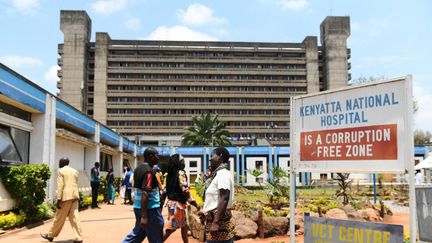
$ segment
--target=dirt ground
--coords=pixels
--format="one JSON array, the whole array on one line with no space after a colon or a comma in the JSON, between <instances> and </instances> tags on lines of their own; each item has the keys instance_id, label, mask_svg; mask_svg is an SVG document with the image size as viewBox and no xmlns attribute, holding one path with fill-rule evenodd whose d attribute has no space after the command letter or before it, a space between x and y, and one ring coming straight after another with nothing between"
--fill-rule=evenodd
<instances>
[{"instance_id":1,"label":"dirt ground","mask_svg":"<svg viewBox=\"0 0 432 243\"><path fill-rule=\"evenodd\" d=\"M84 237L84 242L90 243L109 242L120 242L132 228L135 221L132 208L128 205L122 205L118 200L115 205L101 205L101 209L91 209L85 210L80 213ZM39 234L47 232L52 223L51 221L44 224L30 229L24 228L10 231L3 235L0 235L0 242L5 243L26 243L33 242L37 243L48 242L40 238ZM393 216L389 216L384 219L383 223L396 224L400 224L404 226L404 231L409 232L409 212L396 212ZM260 242L269 243L275 242L279 243L283 242L287 243L291 240L289 236L281 236L262 239L247 239L236 241L242 243ZM59 242L63 243L72 242L74 236L70 225L67 221L61 233L58 238L55 238L54 242ZM166 242L178 243L182 242L181 238L180 231L176 231ZM303 242L303 236L298 236L295 242ZM190 242L199 242L190 237Z\"/></svg>"}]
</instances>

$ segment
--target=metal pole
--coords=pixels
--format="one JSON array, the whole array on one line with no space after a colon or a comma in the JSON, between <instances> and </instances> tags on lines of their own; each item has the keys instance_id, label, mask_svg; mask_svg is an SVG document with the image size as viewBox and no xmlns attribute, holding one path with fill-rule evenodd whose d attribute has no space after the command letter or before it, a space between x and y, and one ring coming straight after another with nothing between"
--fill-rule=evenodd
<instances>
[{"instance_id":1,"label":"metal pole","mask_svg":"<svg viewBox=\"0 0 432 243\"><path fill-rule=\"evenodd\" d=\"M407 74L405 85L406 95L405 99L407 108L405 117L407 117L406 122L404 129L406 133L405 141L407 141L407 147L401 149L405 149L406 166L408 170L409 176L409 197L410 219L410 242L415 243L417 235L416 210L415 185L414 164L414 153L413 124L412 116L413 114L413 103L412 96L413 98L412 85L412 76Z\"/></svg>"},{"instance_id":2,"label":"metal pole","mask_svg":"<svg viewBox=\"0 0 432 243\"><path fill-rule=\"evenodd\" d=\"M290 178L290 243L295 243L295 193L295 189L296 173L291 169L293 168L291 165Z\"/></svg>"},{"instance_id":3,"label":"metal pole","mask_svg":"<svg viewBox=\"0 0 432 243\"><path fill-rule=\"evenodd\" d=\"M373 183L374 197L374 203L375 205L377 200L376 189L376 175L374 172L373 177Z\"/></svg>"}]
</instances>

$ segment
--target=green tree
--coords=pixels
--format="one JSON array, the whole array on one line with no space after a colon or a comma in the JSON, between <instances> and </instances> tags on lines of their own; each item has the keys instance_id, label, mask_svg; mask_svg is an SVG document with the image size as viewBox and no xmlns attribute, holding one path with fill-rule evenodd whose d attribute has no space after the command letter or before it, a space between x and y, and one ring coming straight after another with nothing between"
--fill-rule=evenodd
<instances>
[{"instance_id":1,"label":"green tree","mask_svg":"<svg viewBox=\"0 0 432 243\"><path fill-rule=\"evenodd\" d=\"M231 145L230 137L229 133L226 129L225 123L218 120L218 114L206 113L199 116L194 116L192 119L192 126L187 128L183 135L182 145L187 146L203 146L207 145L216 146L224 146Z\"/></svg>"},{"instance_id":2,"label":"green tree","mask_svg":"<svg viewBox=\"0 0 432 243\"><path fill-rule=\"evenodd\" d=\"M430 144L432 140L432 133L428 131L419 130L415 130L414 133L414 144L417 145L421 145Z\"/></svg>"}]
</instances>

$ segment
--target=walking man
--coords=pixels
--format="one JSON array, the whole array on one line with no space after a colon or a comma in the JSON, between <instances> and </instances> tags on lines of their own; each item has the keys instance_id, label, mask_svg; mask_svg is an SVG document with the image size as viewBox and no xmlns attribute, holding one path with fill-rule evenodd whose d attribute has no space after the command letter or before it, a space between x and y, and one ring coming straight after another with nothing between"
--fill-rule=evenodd
<instances>
[{"instance_id":1,"label":"walking man","mask_svg":"<svg viewBox=\"0 0 432 243\"><path fill-rule=\"evenodd\" d=\"M126 171L127 171L124 178L124 185L126 189L125 191L124 204L129 203L131 206L133 203L131 193L132 189L132 185L131 181L132 173L131 169L128 167L127 166ZM128 203L127 201L128 199Z\"/></svg>"},{"instance_id":2,"label":"walking man","mask_svg":"<svg viewBox=\"0 0 432 243\"><path fill-rule=\"evenodd\" d=\"M60 169L58 170L57 177L57 187L56 191L57 197L57 211L51 228L48 233L42 234L41 233L41 237L51 242L53 241L54 237L57 237L61 231L67 217L68 217L71 225L76 236L76 240L72 242L77 243L82 242L82 232L78 215L79 199L78 185L77 184L79 173L78 171L68 166L69 164L69 159L65 157L59 160L59 165Z\"/></svg>"},{"instance_id":3,"label":"walking man","mask_svg":"<svg viewBox=\"0 0 432 243\"><path fill-rule=\"evenodd\" d=\"M100 177L99 173L100 173L99 169L100 165L99 162L95 162L94 166L91 170L91 180L92 198L92 203L91 208L99 208L97 200L99 187L100 181Z\"/></svg>"},{"instance_id":4,"label":"walking man","mask_svg":"<svg viewBox=\"0 0 432 243\"><path fill-rule=\"evenodd\" d=\"M149 147L144 152L144 162L139 165L134 171L134 212L136 220L134 229L129 233L123 241L123 243L135 243L142 242L147 236L150 243L163 243L163 227L164 221L161 213L160 202L159 187L154 170L152 169L154 165L158 164L159 160L158 153L155 148Z\"/></svg>"}]
</instances>

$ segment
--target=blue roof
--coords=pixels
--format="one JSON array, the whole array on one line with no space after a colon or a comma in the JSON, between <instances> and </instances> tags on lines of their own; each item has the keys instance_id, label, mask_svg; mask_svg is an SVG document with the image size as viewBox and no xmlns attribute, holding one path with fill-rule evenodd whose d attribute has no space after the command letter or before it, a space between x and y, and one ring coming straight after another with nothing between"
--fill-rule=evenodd
<instances>
[{"instance_id":1,"label":"blue roof","mask_svg":"<svg viewBox=\"0 0 432 243\"><path fill-rule=\"evenodd\" d=\"M63 101L59 99L57 99L56 110L56 118L72 126L84 131L93 135L95 134L95 131L96 121L95 121L77 110Z\"/></svg>"},{"instance_id":2,"label":"blue roof","mask_svg":"<svg viewBox=\"0 0 432 243\"><path fill-rule=\"evenodd\" d=\"M415 155L420 155L424 156L428 154L429 152L429 148L425 146L415 146L414 151Z\"/></svg>"},{"instance_id":3,"label":"blue roof","mask_svg":"<svg viewBox=\"0 0 432 243\"><path fill-rule=\"evenodd\" d=\"M0 63L0 78L1 94L20 103L21 103L38 111L44 113L46 108L45 101L46 103L46 91L35 85L20 75Z\"/></svg>"},{"instance_id":4,"label":"blue roof","mask_svg":"<svg viewBox=\"0 0 432 243\"><path fill-rule=\"evenodd\" d=\"M100 139L104 141L118 146L120 143L120 135L115 132L104 126L100 126Z\"/></svg>"}]
</instances>

